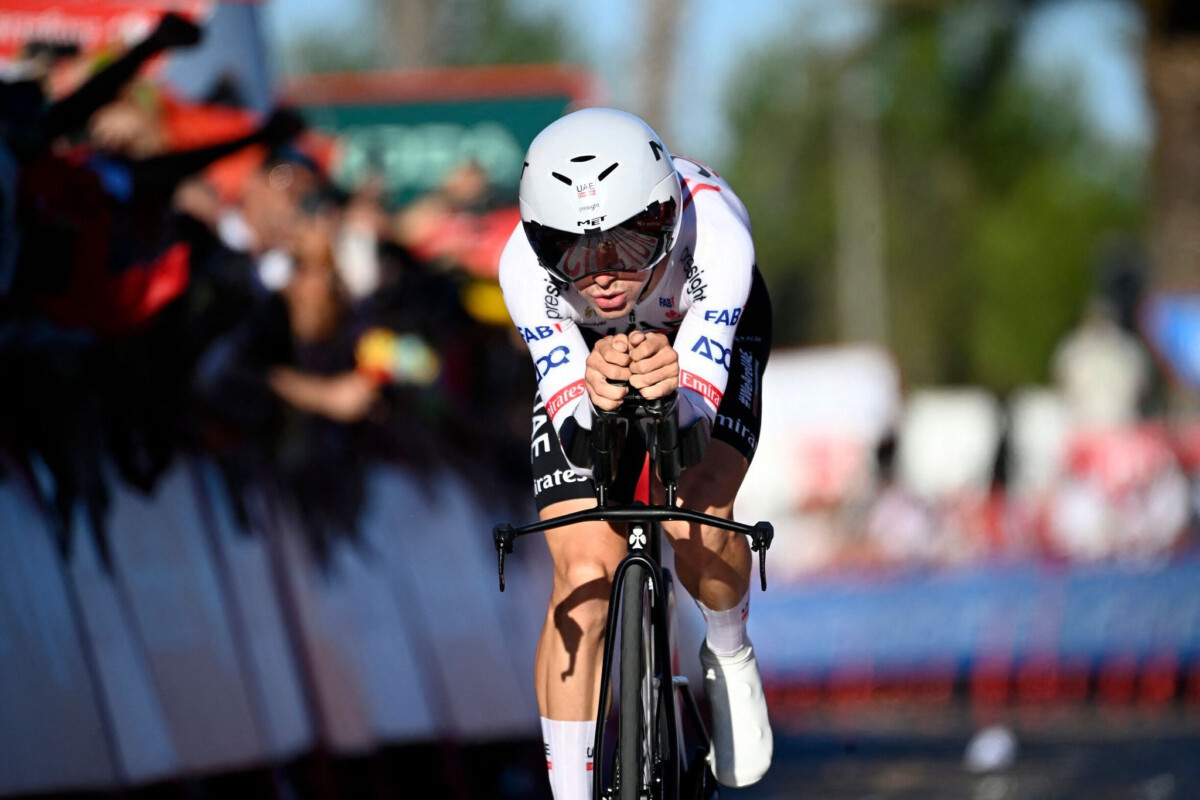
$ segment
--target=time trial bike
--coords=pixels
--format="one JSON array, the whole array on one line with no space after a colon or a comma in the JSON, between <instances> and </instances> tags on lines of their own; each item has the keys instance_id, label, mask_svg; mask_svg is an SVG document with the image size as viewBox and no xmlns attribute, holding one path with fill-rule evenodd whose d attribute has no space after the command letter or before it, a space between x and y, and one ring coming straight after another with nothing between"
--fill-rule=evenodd
<instances>
[{"instance_id":1,"label":"time trial bike","mask_svg":"<svg viewBox=\"0 0 1200 800\"><path fill-rule=\"evenodd\" d=\"M680 520L747 535L753 551L758 553L761 587L766 590L766 553L774 536L771 523L744 524L676 506L676 497L683 458L674 397L648 401L632 388L616 412L597 412L593 420L592 447L597 507L517 527L509 523L496 524L492 533L498 557L500 591L505 589L504 560L521 536L588 521L624 522L628 552L614 571L607 620L594 751L599 757L604 751L616 642L620 641L615 747L594 762L593 796L605 800L710 800L719 796L719 787L708 766L711 742L687 678L677 673L673 576L662 564L662 522ZM611 506L608 495L614 480L621 448L630 428L639 430L645 441L651 476L657 475L665 491L664 505Z\"/></svg>"}]
</instances>

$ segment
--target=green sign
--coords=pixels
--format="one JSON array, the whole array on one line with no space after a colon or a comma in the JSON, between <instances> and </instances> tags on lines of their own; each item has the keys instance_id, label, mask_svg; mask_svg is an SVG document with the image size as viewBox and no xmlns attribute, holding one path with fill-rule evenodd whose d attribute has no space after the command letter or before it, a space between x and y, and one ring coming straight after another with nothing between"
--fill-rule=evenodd
<instances>
[{"instance_id":1,"label":"green sign","mask_svg":"<svg viewBox=\"0 0 1200 800\"><path fill-rule=\"evenodd\" d=\"M403 203L436 187L455 166L473 160L487 171L500 199L515 201L526 149L537 133L568 110L573 98L571 96L514 97L438 102L301 106L311 126L337 135L342 149L334 178L342 187L353 187L372 174L382 177L391 201Z\"/></svg>"}]
</instances>

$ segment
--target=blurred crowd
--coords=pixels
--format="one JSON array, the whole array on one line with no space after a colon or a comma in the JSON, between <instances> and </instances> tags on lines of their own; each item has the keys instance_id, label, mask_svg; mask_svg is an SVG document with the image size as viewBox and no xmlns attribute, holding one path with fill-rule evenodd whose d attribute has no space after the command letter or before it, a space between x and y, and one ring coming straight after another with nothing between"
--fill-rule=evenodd
<instances>
[{"instance_id":1,"label":"blurred crowd","mask_svg":"<svg viewBox=\"0 0 1200 800\"><path fill-rule=\"evenodd\" d=\"M534 386L526 356L517 351L495 282L477 274L461 232L492 205L486 173L465 163L435 192L404 208L390 208L373 180L347 192L328 177L330 144L287 109L256 117L218 95L203 103L183 102L147 75L161 52L199 42L203 31L182 17L168 13L144 40L121 51L83 58L68 48L30 44L21 63L0 82L0 442L0 477L21 478L38 491L67 551L82 517L104 555L109 482L118 479L149 493L180 453L200 454L219 463L234 505L244 517L246 492L268 485L298 505L311 545L320 556L334 536L354 536L368 465L376 460L459 469L481 491L502 498L527 496L528 403Z\"/></svg>"},{"instance_id":2,"label":"blurred crowd","mask_svg":"<svg viewBox=\"0 0 1200 800\"><path fill-rule=\"evenodd\" d=\"M1153 567L1195 550L1200 541L1200 416L1162 411L1162 376L1146 341L1108 299L1092 299L1079 323L1058 345L1051 366L1052 384L1019 390L1003 403L981 387L915 389L900 401L894 421L880 438L804 434L793 442L795 461L804 480L791 508L775 512L783 522L775 568L795 578L828 569L878 569L1017 564L1121 564L1138 568Z\"/></svg>"}]
</instances>

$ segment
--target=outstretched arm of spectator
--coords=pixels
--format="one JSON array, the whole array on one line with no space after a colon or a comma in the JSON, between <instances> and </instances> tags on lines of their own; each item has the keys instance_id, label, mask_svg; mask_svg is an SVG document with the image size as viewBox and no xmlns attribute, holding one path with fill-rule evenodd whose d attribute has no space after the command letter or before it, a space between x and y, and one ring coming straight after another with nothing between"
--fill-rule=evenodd
<instances>
[{"instance_id":1,"label":"outstretched arm of spectator","mask_svg":"<svg viewBox=\"0 0 1200 800\"><path fill-rule=\"evenodd\" d=\"M268 372L268 384L283 400L302 411L320 415L339 422L352 423L364 419L379 396L377 385L368 378L355 371L330 376L308 373L289 367L277 367Z\"/></svg>"},{"instance_id":2,"label":"outstretched arm of spectator","mask_svg":"<svg viewBox=\"0 0 1200 800\"><path fill-rule=\"evenodd\" d=\"M174 13L166 13L153 32L106 68L92 77L71 95L48 107L42 126L43 140L47 144L57 137L82 129L97 110L112 101L146 61L165 50L174 47L194 45L201 40L202 31L196 24Z\"/></svg>"},{"instance_id":3,"label":"outstretched arm of spectator","mask_svg":"<svg viewBox=\"0 0 1200 800\"><path fill-rule=\"evenodd\" d=\"M131 162L129 166L135 193L159 193L168 196L185 179L201 171L217 160L249 146L260 144L271 146L282 144L305 130L305 122L296 112L286 109L278 109L272 113L259 129L243 137L207 147L169 153L142 160Z\"/></svg>"}]
</instances>

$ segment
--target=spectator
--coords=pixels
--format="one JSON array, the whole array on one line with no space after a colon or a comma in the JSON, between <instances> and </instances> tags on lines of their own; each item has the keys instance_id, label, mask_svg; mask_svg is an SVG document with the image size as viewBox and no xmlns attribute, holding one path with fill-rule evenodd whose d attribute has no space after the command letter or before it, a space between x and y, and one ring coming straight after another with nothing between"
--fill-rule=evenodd
<instances>
[{"instance_id":1,"label":"spectator","mask_svg":"<svg viewBox=\"0 0 1200 800\"><path fill-rule=\"evenodd\" d=\"M378 386L355 368L354 352L363 327L350 319L348 297L337 273L334 261L332 222L327 218L305 226L296 236L294 270L282 293L297 363L275 366L268 373L268 384L279 397L297 409L340 422L353 423L364 419L378 398Z\"/></svg>"},{"instance_id":2,"label":"spectator","mask_svg":"<svg viewBox=\"0 0 1200 800\"><path fill-rule=\"evenodd\" d=\"M219 216L218 231L224 244L230 248L250 255L255 260L257 279L266 290L276 291L285 286L290 279L293 266L289 251L302 211L302 204L309 200L316 189L319 171L312 160L293 148L281 148L270 154L246 182L239 205L227 209Z\"/></svg>"},{"instance_id":3,"label":"spectator","mask_svg":"<svg viewBox=\"0 0 1200 800\"><path fill-rule=\"evenodd\" d=\"M1053 356L1054 375L1075 424L1082 427L1115 427L1135 422L1140 416L1140 405L1148 389L1151 376L1149 359L1140 341L1117 324L1114 310L1104 300L1092 299L1080 325L1063 340Z\"/></svg>"},{"instance_id":4,"label":"spectator","mask_svg":"<svg viewBox=\"0 0 1200 800\"><path fill-rule=\"evenodd\" d=\"M1 264L13 264L5 279L6 296L0 350L6 378L27 388L6 402L22 427L4 438L22 453L38 452L54 474L54 501L66 543L76 500L82 497L95 530L103 534L106 501L101 452L106 449L128 482L148 492L187 435L187 404L181 401L195 357L208 344L200 339L229 325L218 312L198 326L188 313L213 310L197 300L214 283L194 280L197 270L208 273L215 240L203 224L172 211L170 199L181 182L222 156L252 144L284 142L301 129L298 117L279 111L251 134L208 147L178 152L167 152L149 92L142 87L121 91L143 62L164 48L199 40L199 28L170 14L147 39L94 75L65 99L47 105L36 81L0 87L0 130L12 155L5 179L6 192L16 185L15 224L20 231L19 248L6 236ZM68 150L49 148L56 139L79 131L87 122L96 139ZM240 306L229 302L226 313Z\"/></svg>"}]
</instances>

